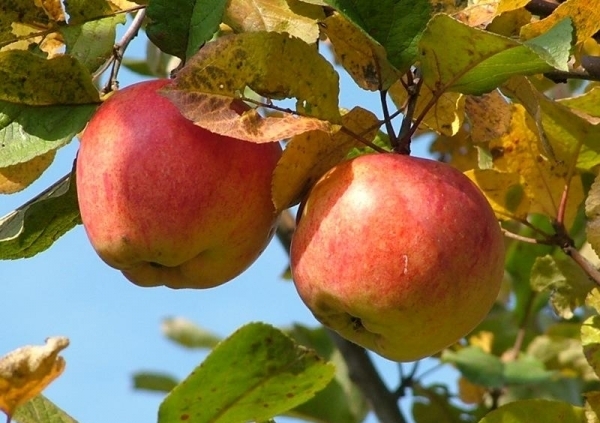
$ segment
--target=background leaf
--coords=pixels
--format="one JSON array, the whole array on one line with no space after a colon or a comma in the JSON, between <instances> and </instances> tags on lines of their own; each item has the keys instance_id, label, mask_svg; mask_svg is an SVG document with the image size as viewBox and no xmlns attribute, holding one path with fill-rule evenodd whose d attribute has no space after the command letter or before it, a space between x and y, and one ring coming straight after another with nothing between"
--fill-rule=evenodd
<instances>
[{"instance_id":1,"label":"background leaf","mask_svg":"<svg viewBox=\"0 0 600 423\"><path fill-rule=\"evenodd\" d=\"M479 423L509 423L542 421L545 423L586 423L583 408L574 406L564 402L533 399L514 402L502 406L486 415Z\"/></svg>"},{"instance_id":2,"label":"background leaf","mask_svg":"<svg viewBox=\"0 0 600 423\"><path fill-rule=\"evenodd\" d=\"M165 423L183 420L198 421L211 421L217 423L236 423L252 420L262 421L282 413L306 401L330 382L334 375L334 368L317 356L315 352L298 346L286 335L272 326L260 323L251 323L244 326L218 345L198 368L170 393L160 407L158 423Z\"/></svg>"}]
</instances>

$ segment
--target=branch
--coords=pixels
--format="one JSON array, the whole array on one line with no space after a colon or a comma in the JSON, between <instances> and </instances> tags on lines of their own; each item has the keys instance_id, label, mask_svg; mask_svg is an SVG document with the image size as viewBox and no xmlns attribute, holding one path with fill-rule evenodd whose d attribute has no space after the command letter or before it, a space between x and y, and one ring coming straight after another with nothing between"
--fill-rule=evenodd
<instances>
[{"instance_id":1,"label":"branch","mask_svg":"<svg viewBox=\"0 0 600 423\"><path fill-rule=\"evenodd\" d=\"M367 399L371 405L379 421L383 423L407 423L398 406L397 398L385 385L379 375L365 349L346 340L333 331L328 330L330 337L341 353L345 361L348 366L350 379L356 384Z\"/></svg>"},{"instance_id":2,"label":"branch","mask_svg":"<svg viewBox=\"0 0 600 423\"><path fill-rule=\"evenodd\" d=\"M600 286L600 271L586 258L572 245L568 245L563 247L563 251L577 263L582 269L596 284L596 285Z\"/></svg>"},{"instance_id":3,"label":"branch","mask_svg":"<svg viewBox=\"0 0 600 423\"><path fill-rule=\"evenodd\" d=\"M332 330L327 330L328 334L341 353L348 367L351 380L356 384L369 403L381 423L407 423L400 411L396 396L386 387L374 366L372 361L363 348L348 341ZM276 232L277 237L289 254L292 238L295 228L295 220L290 211L286 210L282 214Z\"/></svg>"},{"instance_id":4,"label":"branch","mask_svg":"<svg viewBox=\"0 0 600 423\"><path fill-rule=\"evenodd\" d=\"M93 76L95 77L99 76L112 62L113 66L111 72L110 77L105 86L101 91L104 95L119 88L118 85L117 77L125 51L132 40L137 36L138 32L141 27L145 17L146 9L142 8L137 13L130 26L116 45L115 43L113 55L99 71Z\"/></svg>"}]
</instances>

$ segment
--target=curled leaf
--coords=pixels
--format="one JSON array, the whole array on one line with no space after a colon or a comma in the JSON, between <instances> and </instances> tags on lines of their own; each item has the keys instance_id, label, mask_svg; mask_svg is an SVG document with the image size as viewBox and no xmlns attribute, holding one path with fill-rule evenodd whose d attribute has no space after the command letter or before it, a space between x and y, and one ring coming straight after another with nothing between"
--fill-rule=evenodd
<instances>
[{"instance_id":1,"label":"curled leaf","mask_svg":"<svg viewBox=\"0 0 600 423\"><path fill-rule=\"evenodd\" d=\"M0 410L11 416L17 407L36 396L48 385L62 373L65 367L65 360L57 355L70 344L68 338L62 337L51 337L46 340L46 344L42 346L26 346L17 349L0 358Z\"/></svg>"}]
</instances>

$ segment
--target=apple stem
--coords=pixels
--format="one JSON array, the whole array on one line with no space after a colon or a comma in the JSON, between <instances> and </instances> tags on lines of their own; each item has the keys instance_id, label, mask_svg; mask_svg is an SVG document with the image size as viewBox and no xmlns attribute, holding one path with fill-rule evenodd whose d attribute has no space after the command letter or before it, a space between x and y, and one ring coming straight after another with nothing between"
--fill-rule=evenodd
<instances>
[{"instance_id":1,"label":"apple stem","mask_svg":"<svg viewBox=\"0 0 600 423\"><path fill-rule=\"evenodd\" d=\"M380 98L384 120L385 125L388 136L391 144L394 149L398 146L398 139L392 125L392 117L391 119L388 106L387 99L388 90L380 90Z\"/></svg>"},{"instance_id":2,"label":"apple stem","mask_svg":"<svg viewBox=\"0 0 600 423\"><path fill-rule=\"evenodd\" d=\"M398 140L393 150L400 154L410 155L411 152L410 145L414 134L425 114L426 110L413 122L414 115L416 110L417 102L422 85L423 79L420 75L420 69L416 67L416 71L407 71L407 82L406 87L408 96L406 109L398 137ZM429 108L433 106L428 104Z\"/></svg>"}]
</instances>

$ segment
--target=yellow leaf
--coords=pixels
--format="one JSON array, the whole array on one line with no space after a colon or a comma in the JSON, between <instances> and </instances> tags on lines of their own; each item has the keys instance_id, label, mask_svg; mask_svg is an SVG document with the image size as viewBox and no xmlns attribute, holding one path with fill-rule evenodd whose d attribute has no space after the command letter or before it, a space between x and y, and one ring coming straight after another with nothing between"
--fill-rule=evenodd
<instances>
[{"instance_id":1,"label":"yellow leaf","mask_svg":"<svg viewBox=\"0 0 600 423\"><path fill-rule=\"evenodd\" d=\"M579 113L575 113L564 104L551 100L535 88L528 78L519 76L511 78L502 88L503 92L517 99L534 119L539 137L543 139L542 149L548 157L554 156L555 160L570 164L576 159L578 168L589 170L600 164L600 145L597 140L600 136L600 125L583 116Z\"/></svg>"},{"instance_id":2,"label":"yellow leaf","mask_svg":"<svg viewBox=\"0 0 600 423\"><path fill-rule=\"evenodd\" d=\"M321 23L323 30L331 42L337 59L348 72L355 82L363 89L374 91L387 89L400 77L387 59L387 53L383 47L365 34L362 30L336 12Z\"/></svg>"},{"instance_id":3,"label":"yellow leaf","mask_svg":"<svg viewBox=\"0 0 600 423\"><path fill-rule=\"evenodd\" d=\"M463 172L477 167L478 163L478 156L477 151L474 147L469 134L464 128L462 128L455 136L449 136L441 135L437 137L430 147L431 153L438 153L440 160L452 165Z\"/></svg>"},{"instance_id":4,"label":"yellow leaf","mask_svg":"<svg viewBox=\"0 0 600 423\"><path fill-rule=\"evenodd\" d=\"M0 410L11 416L17 407L37 395L64 371L65 360L57 355L70 344L66 337L52 337L47 339L45 346L26 346L17 349L0 358Z\"/></svg>"},{"instance_id":5,"label":"yellow leaf","mask_svg":"<svg viewBox=\"0 0 600 423\"><path fill-rule=\"evenodd\" d=\"M319 37L319 30L317 22L325 17L322 7L305 3L298 0L233 0L228 3L223 19L224 23L239 33L246 32L269 31L281 33L287 33L308 43L315 43Z\"/></svg>"},{"instance_id":6,"label":"yellow leaf","mask_svg":"<svg viewBox=\"0 0 600 423\"><path fill-rule=\"evenodd\" d=\"M600 29L600 0L568 0L558 6L551 15L541 20L522 27L520 36L524 39L530 39L540 35L546 32L561 20L565 18L570 18L575 29L577 44L592 36Z\"/></svg>"},{"instance_id":7,"label":"yellow leaf","mask_svg":"<svg viewBox=\"0 0 600 423\"><path fill-rule=\"evenodd\" d=\"M600 85L592 88L584 94L574 97L566 98L558 100L558 103L589 115L593 117L600 118Z\"/></svg>"},{"instance_id":8,"label":"yellow leaf","mask_svg":"<svg viewBox=\"0 0 600 423\"><path fill-rule=\"evenodd\" d=\"M470 125L471 140L476 144L488 142L506 133L510 126L511 116L511 107L497 89L489 93L479 96L467 96L465 103L465 112Z\"/></svg>"},{"instance_id":9,"label":"yellow leaf","mask_svg":"<svg viewBox=\"0 0 600 423\"><path fill-rule=\"evenodd\" d=\"M465 175L471 179L482 191L495 212L497 218L501 220L518 219L525 219L530 209L530 201L525 194L523 186L524 182L520 175L514 173L502 172L492 169L474 169L465 172Z\"/></svg>"},{"instance_id":10,"label":"yellow leaf","mask_svg":"<svg viewBox=\"0 0 600 423\"><path fill-rule=\"evenodd\" d=\"M514 10L510 10L502 13L495 17L493 21L488 25L486 29L491 32L509 37L516 37L519 35L521 27L529 23L532 18L532 14L524 8Z\"/></svg>"},{"instance_id":11,"label":"yellow leaf","mask_svg":"<svg viewBox=\"0 0 600 423\"><path fill-rule=\"evenodd\" d=\"M560 200L565 187L568 170L567 165L563 162L554 162L542 154L539 143L535 122L527 113L523 106L516 104L513 109L510 131L506 134L490 143L490 150L497 152L493 160L494 166L498 171L516 174L523 178L523 185L525 193L531 201L530 212L540 213L553 217L557 216ZM582 183L580 177L576 175L571 179L569 195L565 216L565 222L568 227L573 223L578 208L584 198Z\"/></svg>"},{"instance_id":12,"label":"yellow leaf","mask_svg":"<svg viewBox=\"0 0 600 423\"><path fill-rule=\"evenodd\" d=\"M56 150L52 150L48 152L36 157L29 161L0 169L0 194L11 194L23 190L38 178L47 169L54 159Z\"/></svg>"},{"instance_id":13,"label":"yellow leaf","mask_svg":"<svg viewBox=\"0 0 600 423\"><path fill-rule=\"evenodd\" d=\"M468 342L469 340L469 345L478 347L482 349L485 353L492 354L492 347L494 339L494 333L489 331L481 331L469 337Z\"/></svg>"},{"instance_id":14,"label":"yellow leaf","mask_svg":"<svg viewBox=\"0 0 600 423\"><path fill-rule=\"evenodd\" d=\"M98 93L86 68L74 58L66 55L47 60L28 51L14 50L0 52L0 100L21 104L38 106L60 104L87 104L99 101Z\"/></svg>"},{"instance_id":15,"label":"yellow leaf","mask_svg":"<svg viewBox=\"0 0 600 423\"><path fill-rule=\"evenodd\" d=\"M590 244L596 253L600 256L600 175L596 177L596 178L590 189L588 196L585 201L585 211L587 219L586 229L587 239Z\"/></svg>"},{"instance_id":16,"label":"yellow leaf","mask_svg":"<svg viewBox=\"0 0 600 423\"><path fill-rule=\"evenodd\" d=\"M483 386L474 384L469 381L461 376L458 381L458 385L459 395L460 400L466 404L479 404L483 402L487 389Z\"/></svg>"},{"instance_id":17,"label":"yellow leaf","mask_svg":"<svg viewBox=\"0 0 600 423\"><path fill-rule=\"evenodd\" d=\"M446 92L441 95L430 109L429 109L421 123L426 127L438 133L448 136L456 135L461 127L464 119L465 98L463 94L452 92ZM423 84L419 93L414 116L417 117L421 115L430 102L434 100L434 94L428 86ZM399 108L405 107L408 96L405 88L399 81L390 87L389 93L395 105Z\"/></svg>"},{"instance_id":18,"label":"yellow leaf","mask_svg":"<svg viewBox=\"0 0 600 423\"><path fill-rule=\"evenodd\" d=\"M0 2L0 48L13 41L16 35L21 35L13 33L13 25L17 24L30 26L38 31L46 30L60 23L64 23L65 17L60 0L14 0L9 2L5 1Z\"/></svg>"},{"instance_id":19,"label":"yellow leaf","mask_svg":"<svg viewBox=\"0 0 600 423\"><path fill-rule=\"evenodd\" d=\"M279 162L274 172L273 181L273 201L277 210L281 211L298 203L311 187L323 174L343 160L352 148L364 145L352 136L338 128L331 133L319 131L312 131L293 137L287 145ZM368 141L374 138L379 126L377 117L369 111L356 107L342 117L343 126Z\"/></svg>"}]
</instances>

